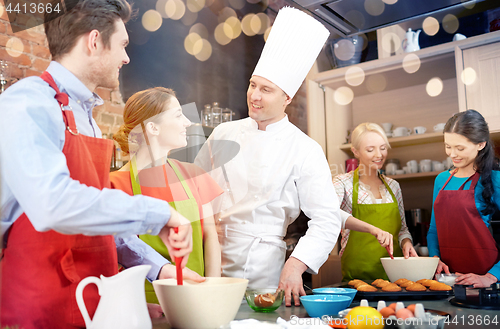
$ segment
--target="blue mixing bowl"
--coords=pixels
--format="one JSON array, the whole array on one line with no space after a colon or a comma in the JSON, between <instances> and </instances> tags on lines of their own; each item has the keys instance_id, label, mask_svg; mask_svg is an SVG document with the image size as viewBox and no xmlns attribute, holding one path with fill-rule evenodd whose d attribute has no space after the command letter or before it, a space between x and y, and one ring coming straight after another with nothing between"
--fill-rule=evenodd
<instances>
[{"instance_id":1,"label":"blue mixing bowl","mask_svg":"<svg viewBox=\"0 0 500 329\"><path fill-rule=\"evenodd\" d=\"M345 295L350 297L352 302L357 292L357 290L356 289L346 288L339 288L331 287L329 288L317 288L312 290L313 294L318 295Z\"/></svg>"},{"instance_id":2,"label":"blue mixing bowl","mask_svg":"<svg viewBox=\"0 0 500 329\"><path fill-rule=\"evenodd\" d=\"M344 295L308 295L300 297L300 301L305 308L307 312L310 317L321 317L325 315L336 316L338 312L347 308L351 304L352 298L348 296Z\"/></svg>"}]
</instances>

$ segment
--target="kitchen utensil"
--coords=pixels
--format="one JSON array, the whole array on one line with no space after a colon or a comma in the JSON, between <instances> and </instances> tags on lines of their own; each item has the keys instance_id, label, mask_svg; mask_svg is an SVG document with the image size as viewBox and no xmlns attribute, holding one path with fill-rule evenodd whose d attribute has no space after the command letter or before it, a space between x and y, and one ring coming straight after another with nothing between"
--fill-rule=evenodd
<instances>
[{"instance_id":1,"label":"kitchen utensil","mask_svg":"<svg viewBox=\"0 0 500 329\"><path fill-rule=\"evenodd\" d=\"M284 295L284 290L268 289L247 289L245 293L245 298L250 308L257 312L261 312L266 313L275 311L282 303ZM268 304L260 302L258 297L268 294L273 296L272 303Z\"/></svg>"},{"instance_id":2,"label":"kitchen utensil","mask_svg":"<svg viewBox=\"0 0 500 329\"><path fill-rule=\"evenodd\" d=\"M412 31L410 27L406 33L406 36L404 40L403 38L402 45L402 49L406 52L411 52L416 51L420 49L419 44L419 40L418 40L421 30L416 31Z\"/></svg>"},{"instance_id":3,"label":"kitchen utensil","mask_svg":"<svg viewBox=\"0 0 500 329\"><path fill-rule=\"evenodd\" d=\"M455 281L458 276L458 275L450 273L450 274L441 273L435 275L435 279L439 282L442 282L450 286L454 286L455 285Z\"/></svg>"},{"instance_id":4,"label":"kitchen utensil","mask_svg":"<svg viewBox=\"0 0 500 329\"><path fill-rule=\"evenodd\" d=\"M357 290L356 289L348 288L325 287L323 288L316 288L312 290L313 294L318 295L344 295L349 296L352 300L355 296L357 292Z\"/></svg>"},{"instance_id":5,"label":"kitchen utensil","mask_svg":"<svg viewBox=\"0 0 500 329\"><path fill-rule=\"evenodd\" d=\"M302 305L303 305L307 312L310 317L321 317L325 315L337 315L339 311L346 309L351 303L351 299L349 296L341 295L308 295L299 297Z\"/></svg>"},{"instance_id":6,"label":"kitchen utensil","mask_svg":"<svg viewBox=\"0 0 500 329\"><path fill-rule=\"evenodd\" d=\"M388 175L393 175L395 174L397 169L398 169L398 165L394 163L387 163L385 168L387 176Z\"/></svg>"},{"instance_id":7,"label":"kitchen utensil","mask_svg":"<svg viewBox=\"0 0 500 329\"><path fill-rule=\"evenodd\" d=\"M454 293L455 297L450 299L450 303L455 306L468 308L479 309L496 310L500 310L500 285L497 283L493 283L490 287L484 288L474 288L470 285L463 285L455 284L453 288Z\"/></svg>"},{"instance_id":8,"label":"kitchen utensil","mask_svg":"<svg viewBox=\"0 0 500 329\"><path fill-rule=\"evenodd\" d=\"M412 281L416 281L422 279L431 279L433 277L439 261L439 257L411 257L407 259L403 257L394 257L394 259L387 257L382 257L380 259L384 269L391 282L394 282L399 279L404 278Z\"/></svg>"},{"instance_id":9,"label":"kitchen utensil","mask_svg":"<svg viewBox=\"0 0 500 329\"><path fill-rule=\"evenodd\" d=\"M78 306L85 322L86 328L91 329L110 328L133 329L143 329L152 328L152 323L148 311L145 297L144 286L144 281L151 265L140 265L125 270L113 276L109 277L100 276L100 278L92 276L84 278L78 285L76 291L76 298ZM91 283L95 284L101 297L99 303L92 320L90 318L84 302L83 295L84 288Z\"/></svg>"},{"instance_id":10,"label":"kitchen utensil","mask_svg":"<svg viewBox=\"0 0 500 329\"><path fill-rule=\"evenodd\" d=\"M442 132L445 126L445 123L440 123L436 124L433 128L434 132Z\"/></svg>"},{"instance_id":11,"label":"kitchen utensil","mask_svg":"<svg viewBox=\"0 0 500 329\"><path fill-rule=\"evenodd\" d=\"M390 251L390 248L391 247L387 246L385 247L390 256L391 259L394 259L393 255Z\"/></svg>"},{"instance_id":12,"label":"kitchen utensil","mask_svg":"<svg viewBox=\"0 0 500 329\"><path fill-rule=\"evenodd\" d=\"M178 286L175 279L165 279L153 281L153 286L165 316L171 327L183 329L193 329L218 328L226 325L233 320L239 309L248 283L247 279L224 277L207 277L204 282L198 283L186 279L183 286Z\"/></svg>"},{"instance_id":13,"label":"kitchen utensil","mask_svg":"<svg viewBox=\"0 0 500 329\"><path fill-rule=\"evenodd\" d=\"M381 124L385 132L386 133L390 133L393 125L392 123L383 123Z\"/></svg>"},{"instance_id":14,"label":"kitchen utensil","mask_svg":"<svg viewBox=\"0 0 500 329\"><path fill-rule=\"evenodd\" d=\"M426 132L426 128L422 126L416 126L418 127L414 127L413 130L414 134L422 134Z\"/></svg>"},{"instance_id":15,"label":"kitchen utensil","mask_svg":"<svg viewBox=\"0 0 500 329\"><path fill-rule=\"evenodd\" d=\"M411 132L412 131L405 127L398 127L393 130L393 137L398 137L409 136Z\"/></svg>"},{"instance_id":16,"label":"kitchen utensil","mask_svg":"<svg viewBox=\"0 0 500 329\"><path fill-rule=\"evenodd\" d=\"M183 285L183 279L181 263L182 263L182 258L180 257L175 257L176 271L177 284L179 285ZM178 227L175 227L174 230L175 233L178 233Z\"/></svg>"}]
</instances>

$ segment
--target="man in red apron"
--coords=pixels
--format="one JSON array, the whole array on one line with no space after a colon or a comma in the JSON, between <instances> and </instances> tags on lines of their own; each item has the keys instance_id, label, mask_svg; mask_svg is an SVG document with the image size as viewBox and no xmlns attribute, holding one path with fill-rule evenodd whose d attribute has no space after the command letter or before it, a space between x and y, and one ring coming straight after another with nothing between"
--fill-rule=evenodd
<instances>
[{"instance_id":1,"label":"man in red apron","mask_svg":"<svg viewBox=\"0 0 500 329\"><path fill-rule=\"evenodd\" d=\"M24 329L55 328L83 328L84 322L76 304L75 293L77 284L87 276L110 276L117 273L117 253L113 235L126 237L135 234L159 234L175 256L186 256L191 250L191 225L181 225L176 235L171 228L189 222L170 208L166 202L146 197L131 197L119 191L109 190L109 167L113 142L99 138L101 134L92 117L92 108L98 103L99 97L91 91L98 87L116 88L118 84L118 69L129 61L125 48L128 38L124 23L129 19L131 8L125 0L102 0L98 1L80 1L60 17L45 22L45 29L54 61L42 76L25 79L11 87L0 98L0 142L3 192L1 221L4 243L1 262L1 279L0 322L2 326L17 326ZM91 318L100 299L96 288L91 286L84 290L84 298ZM34 160L25 164L22 156L27 149L34 156ZM90 21L97 26L88 26Z\"/></svg>"}]
</instances>

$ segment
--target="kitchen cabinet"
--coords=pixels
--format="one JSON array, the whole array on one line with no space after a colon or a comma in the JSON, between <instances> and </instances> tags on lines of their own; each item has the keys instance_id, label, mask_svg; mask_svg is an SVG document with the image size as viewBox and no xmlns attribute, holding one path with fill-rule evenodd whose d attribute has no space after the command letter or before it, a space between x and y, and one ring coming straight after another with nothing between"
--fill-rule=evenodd
<instances>
[{"instance_id":1,"label":"kitchen cabinet","mask_svg":"<svg viewBox=\"0 0 500 329\"><path fill-rule=\"evenodd\" d=\"M360 123L367 122L383 123L390 122L394 127L403 126L411 129L416 126L424 126L427 130L425 134L393 138L388 138L391 146L388 157L399 159L402 167L410 160L428 159L442 161L446 158L442 133L432 131L437 123L445 123L454 113L472 108L482 113L488 122L494 140L500 139L500 35L500 30L463 40L425 48L415 52L402 54L323 72L311 71L307 79L308 125L308 134L321 145L327 157L333 176L345 172L345 160L353 156L350 145L346 141L349 132ZM421 208L426 210L428 221L432 208L432 197L434 180L438 172L393 176L400 184L402 189L405 209ZM476 79L474 83L466 85L461 77L466 68L472 68L476 73ZM356 68L363 73L351 76L352 68ZM430 87L430 80L436 82L438 92Z\"/></svg>"}]
</instances>

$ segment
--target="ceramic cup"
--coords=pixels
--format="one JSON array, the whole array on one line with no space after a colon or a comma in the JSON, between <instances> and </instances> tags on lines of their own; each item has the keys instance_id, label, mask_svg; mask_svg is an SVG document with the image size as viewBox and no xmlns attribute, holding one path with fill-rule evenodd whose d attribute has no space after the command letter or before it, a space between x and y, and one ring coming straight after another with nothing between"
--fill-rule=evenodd
<instances>
[{"instance_id":1,"label":"ceramic cup","mask_svg":"<svg viewBox=\"0 0 500 329\"><path fill-rule=\"evenodd\" d=\"M421 163L420 166L421 172L430 172L432 169L432 164L430 163Z\"/></svg>"},{"instance_id":2,"label":"ceramic cup","mask_svg":"<svg viewBox=\"0 0 500 329\"><path fill-rule=\"evenodd\" d=\"M410 170L408 166L405 166L404 165L403 170L405 174L409 174L410 172Z\"/></svg>"},{"instance_id":3,"label":"ceramic cup","mask_svg":"<svg viewBox=\"0 0 500 329\"><path fill-rule=\"evenodd\" d=\"M409 136L411 132L412 131L405 127L398 127L393 130L393 135L394 137L398 137Z\"/></svg>"},{"instance_id":4,"label":"ceramic cup","mask_svg":"<svg viewBox=\"0 0 500 329\"><path fill-rule=\"evenodd\" d=\"M386 133L390 133L393 125L392 123L383 123L381 124L383 128Z\"/></svg>"},{"instance_id":5,"label":"ceramic cup","mask_svg":"<svg viewBox=\"0 0 500 329\"><path fill-rule=\"evenodd\" d=\"M445 168L443 164L438 162L438 163L433 164L433 171L438 171L440 172L445 170Z\"/></svg>"},{"instance_id":6,"label":"ceramic cup","mask_svg":"<svg viewBox=\"0 0 500 329\"><path fill-rule=\"evenodd\" d=\"M436 124L433 128L435 133L436 132L442 132L444 128L445 124L446 123L440 123Z\"/></svg>"},{"instance_id":7,"label":"ceramic cup","mask_svg":"<svg viewBox=\"0 0 500 329\"><path fill-rule=\"evenodd\" d=\"M387 175L394 175L398 169L398 165L395 163L387 163L386 166L385 170Z\"/></svg>"},{"instance_id":8,"label":"ceramic cup","mask_svg":"<svg viewBox=\"0 0 500 329\"><path fill-rule=\"evenodd\" d=\"M465 35L458 33L453 36L453 41L458 41L463 40L467 38Z\"/></svg>"},{"instance_id":9,"label":"ceramic cup","mask_svg":"<svg viewBox=\"0 0 500 329\"><path fill-rule=\"evenodd\" d=\"M422 126L418 126L413 128L413 132L416 134L422 134L426 132L426 128Z\"/></svg>"},{"instance_id":10,"label":"ceramic cup","mask_svg":"<svg viewBox=\"0 0 500 329\"><path fill-rule=\"evenodd\" d=\"M395 174L397 175L401 175L405 174L405 171L403 169L400 169L396 170Z\"/></svg>"},{"instance_id":11,"label":"ceramic cup","mask_svg":"<svg viewBox=\"0 0 500 329\"><path fill-rule=\"evenodd\" d=\"M409 168L409 173L417 173L418 171L418 162L415 160L411 160L407 162L408 170Z\"/></svg>"}]
</instances>

